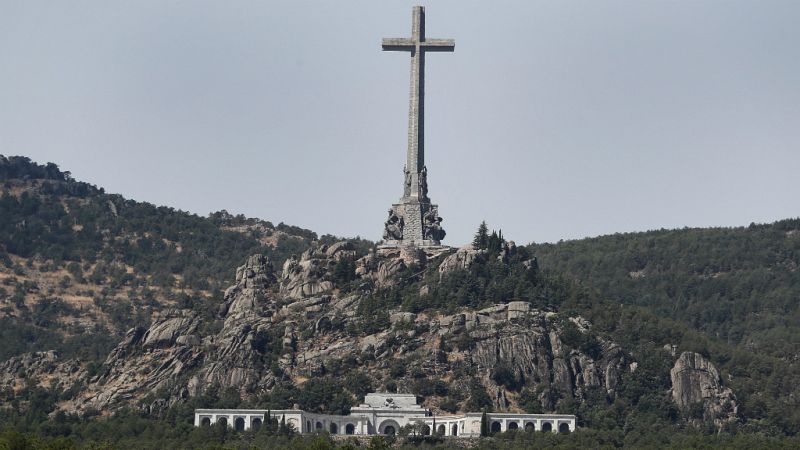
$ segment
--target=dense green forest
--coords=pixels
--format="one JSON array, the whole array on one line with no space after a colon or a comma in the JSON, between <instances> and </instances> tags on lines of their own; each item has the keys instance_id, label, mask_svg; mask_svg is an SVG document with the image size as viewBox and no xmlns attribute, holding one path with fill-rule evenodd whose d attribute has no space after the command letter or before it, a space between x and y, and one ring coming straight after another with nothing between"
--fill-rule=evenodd
<instances>
[{"instance_id":1,"label":"dense green forest","mask_svg":"<svg viewBox=\"0 0 800 450\"><path fill-rule=\"evenodd\" d=\"M577 414L582 429L570 435L512 432L481 440L477 448L695 447L706 448L798 448L800 432L800 272L800 218L739 228L662 230L511 248L501 232L490 232L483 223L476 234L474 245L485 251L467 270L457 270L440 279L437 262L423 268L411 265L398 275L399 282L390 288L370 290L358 304L359 325L345 330L355 336L390 328L389 309L416 313L451 312L519 300L530 302L537 309L584 317L594 325L590 333L582 335L565 324L564 343L589 355L597 354L601 338L617 343L638 362L637 371L625 374L614 397L599 389L580 402L567 398L558 399L557 412ZM129 326L146 325L161 308L188 308L212 316L238 265L254 252L268 254L277 268L288 256L307 250L313 241L332 243L335 239L295 227L218 212L205 217L125 199L78 181L52 164L39 165L24 157L0 157L0 302L0 362L26 352L55 349L65 357L76 357L96 369ZM81 418L54 412L56 403L76 394L29 384L17 392L0 392L0 400L11 408L0 409L0 448L335 448L355 448L357 443L331 440L328 435L296 436L289 432L240 433L217 427L196 429L190 424L194 407L301 407L322 412L343 412L376 383L350 360L342 360L323 375L298 387L287 381L258 399L243 400L236 392L214 392L190 399L157 418L130 409L105 417ZM734 390L739 405L738 420L718 429L710 424L696 425L694 411L679 411L669 398L670 370L675 359L663 347L704 354L720 369L724 382ZM518 396L527 412L541 412L538 394L498 366L491 374L493 380ZM417 396L442 395L451 404L467 401L441 381L422 377L413 385ZM343 259L334 268L333 281L344 292L364 290L364 283L353 275L354 259ZM470 408L489 408L491 403L482 388L469 393ZM407 439L406 447L445 448L446 441ZM94 310L105 319L90 327L78 323ZM389 448L382 437L359 445L365 448ZM401 360L389 370L399 376L407 375ZM442 345L469 349L467 338ZM354 240L361 256L372 243ZM67 298L86 298L88 307Z\"/></svg>"},{"instance_id":2,"label":"dense green forest","mask_svg":"<svg viewBox=\"0 0 800 450\"><path fill-rule=\"evenodd\" d=\"M550 271L571 276L606 299L624 304L644 307L661 317L668 317L730 344L755 352L795 361L800 354L800 218L763 225L752 224L748 227L669 230L622 234L551 244L531 245L530 249Z\"/></svg>"}]
</instances>

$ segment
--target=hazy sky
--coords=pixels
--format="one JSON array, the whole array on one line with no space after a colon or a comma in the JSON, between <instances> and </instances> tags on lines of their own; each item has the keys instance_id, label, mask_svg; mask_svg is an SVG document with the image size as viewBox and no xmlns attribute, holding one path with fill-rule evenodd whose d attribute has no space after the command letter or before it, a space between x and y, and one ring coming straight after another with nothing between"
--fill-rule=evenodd
<instances>
[{"instance_id":1,"label":"hazy sky","mask_svg":"<svg viewBox=\"0 0 800 450\"><path fill-rule=\"evenodd\" d=\"M439 205L450 246L467 242L482 219L519 243L552 241L626 231L693 226L732 226L800 216L800 1L478 1L426 1L428 37L456 39L456 53L438 53L427 56L426 153L431 198ZM68 1L0 0L0 155L27 155L39 162L54 161L77 178L138 200L205 214L221 209L340 235L380 239L387 208L401 197L406 146L409 55L381 51L380 38L409 36L412 1Z\"/></svg>"}]
</instances>

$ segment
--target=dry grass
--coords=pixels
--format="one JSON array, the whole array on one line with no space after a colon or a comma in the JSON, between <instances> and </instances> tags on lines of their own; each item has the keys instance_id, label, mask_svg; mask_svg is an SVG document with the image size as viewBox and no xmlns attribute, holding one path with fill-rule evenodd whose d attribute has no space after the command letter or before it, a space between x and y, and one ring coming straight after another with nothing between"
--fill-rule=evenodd
<instances>
[{"instance_id":1,"label":"dry grass","mask_svg":"<svg viewBox=\"0 0 800 450\"><path fill-rule=\"evenodd\" d=\"M14 255L9 255L14 266L22 268L21 274L16 274L14 269L0 265L0 286L4 287L10 298L18 285L28 282L35 283L38 288L25 293L24 304L30 311L42 298L59 299L77 311L77 316L67 315L58 318L58 322L65 326L54 329L65 336L69 336L67 325L76 324L88 329L98 325L113 331L117 327L108 315L100 308L95 300L103 289L107 290L105 297L108 302L129 300L133 303L134 309L143 306L138 297L133 299L129 296L130 285L113 288L106 284L99 285L75 279L63 266L53 270L48 269L54 266L52 262L24 258ZM161 287L149 286L150 290L154 293L155 301L159 306L149 310L153 316L158 315L158 309L174 307L175 301L167 298L167 291ZM0 313L0 317L10 315L19 317L24 312L12 304L9 298L1 302L6 311ZM210 291L196 291L182 287L176 287L170 290L175 294L197 294L206 297L211 295ZM124 265L125 273L137 275L133 266ZM84 277L96 270L96 264L84 269ZM180 286L184 277L176 276L176 285ZM115 330L122 333L127 330ZM144 277L147 282L150 277Z\"/></svg>"}]
</instances>

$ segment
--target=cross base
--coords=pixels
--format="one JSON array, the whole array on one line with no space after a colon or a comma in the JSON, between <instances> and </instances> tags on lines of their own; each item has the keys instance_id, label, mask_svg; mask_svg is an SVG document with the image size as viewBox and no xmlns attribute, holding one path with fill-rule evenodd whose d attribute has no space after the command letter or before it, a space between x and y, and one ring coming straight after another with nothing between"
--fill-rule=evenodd
<instances>
[{"instance_id":1,"label":"cross base","mask_svg":"<svg viewBox=\"0 0 800 450\"><path fill-rule=\"evenodd\" d=\"M439 246L446 233L441 226L442 219L438 215L438 205L432 204L426 199L422 200L411 197L403 197L398 204L393 204L389 211L389 216L385 224L384 237L384 245L388 247L434 247Z\"/></svg>"}]
</instances>

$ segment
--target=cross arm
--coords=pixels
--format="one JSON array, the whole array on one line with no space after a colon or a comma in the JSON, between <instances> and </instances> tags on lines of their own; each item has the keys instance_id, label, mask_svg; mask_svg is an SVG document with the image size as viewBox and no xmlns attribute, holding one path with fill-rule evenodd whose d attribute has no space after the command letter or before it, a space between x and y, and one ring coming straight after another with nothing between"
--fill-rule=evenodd
<instances>
[{"instance_id":1,"label":"cross arm","mask_svg":"<svg viewBox=\"0 0 800 450\"><path fill-rule=\"evenodd\" d=\"M445 52L454 52L455 42L453 39L427 39L420 43L420 47L424 47L424 51Z\"/></svg>"},{"instance_id":2,"label":"cross arm","mask_svg":"<svg viewBox=\"0 0 800 450\"><path fill-rule=\"evenodd\" d=\"M382 49L385 51L410 51L415 48L415 44L413 40L406 38L384 38L382 41Z\"/></svg>"}]
</instances>

